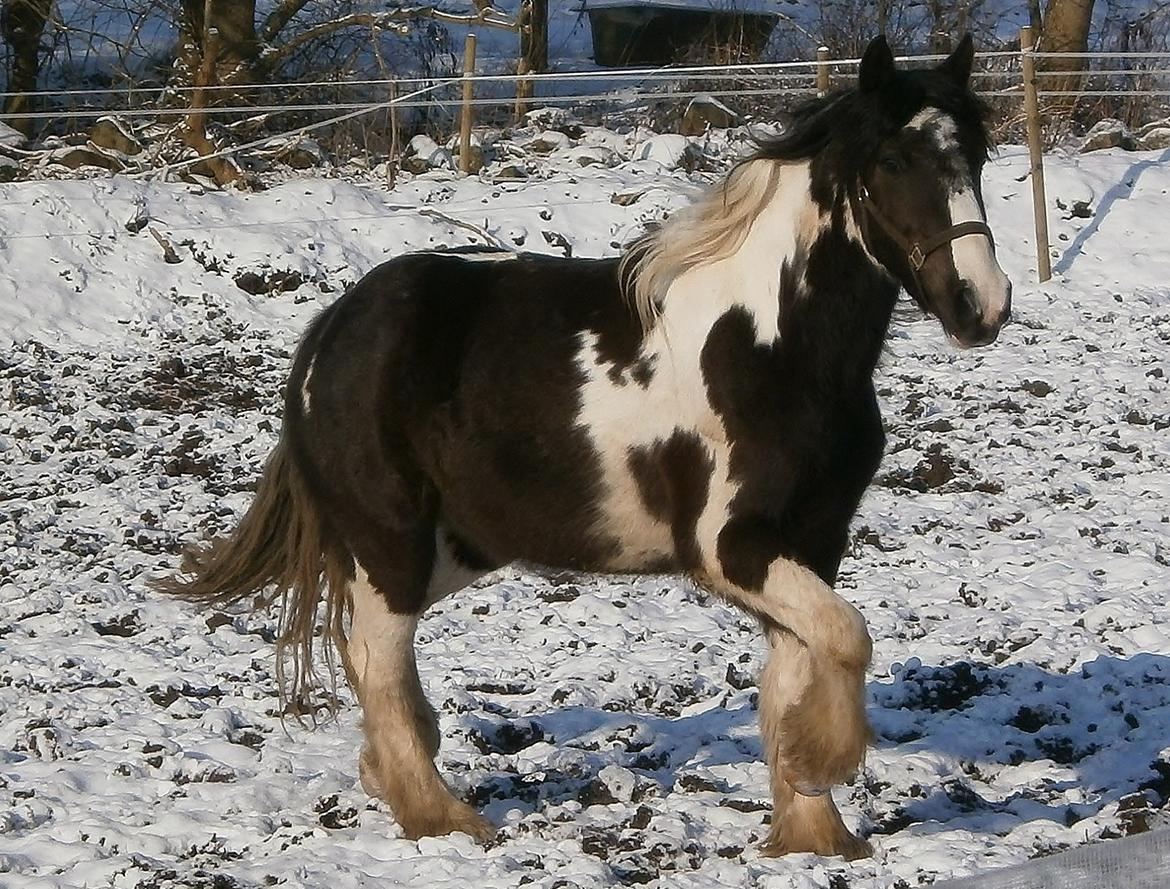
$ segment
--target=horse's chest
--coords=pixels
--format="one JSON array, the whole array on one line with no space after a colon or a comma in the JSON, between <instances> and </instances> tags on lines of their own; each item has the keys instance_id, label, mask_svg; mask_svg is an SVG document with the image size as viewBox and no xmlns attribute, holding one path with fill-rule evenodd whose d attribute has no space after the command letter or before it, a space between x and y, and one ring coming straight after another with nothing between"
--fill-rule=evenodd
<instances>
[{"instance_id":1,"label":"horse's chest","mask_svg":"<svg viewBox=\"0 0 1170 889\"><path fill-rule=\"evenodd\" d=\"M696 561L695 526L710 497L713 480L727 464L728 446L721 423L708 402L698 362L676 352L663 352L623 367L599 359L587 342L578 359L583 378L578 394L577 424L592 445L599 473L592 504L595 533L611 542L612 557L604 567L610 570L641 570L694 567Z\"/></svg>"},{"instance_id":2,"label":"horse's chest","mask_svg":"<svg viewBox=\"0 0 1170 889\"><path fill-rule=\"evenodd\" d=\"M721 530L746 513L783 528L807 524L821 526L826 539L838 540L879 462L882 449L881 423L872 397L851 397L844 408L808 409L806 400L786 397L778 381L770 397L763 397L757 380L732 389L752 394L748 404L722 403L697 371L689 373L684 365L680 373L662 375L644 388L593 380L584 386L578 419L596 453L600 475L596 500L596 532L614 542L611 569L640 570L659 565L698 570L711 561Z\"/></svg>"}]
</instances>

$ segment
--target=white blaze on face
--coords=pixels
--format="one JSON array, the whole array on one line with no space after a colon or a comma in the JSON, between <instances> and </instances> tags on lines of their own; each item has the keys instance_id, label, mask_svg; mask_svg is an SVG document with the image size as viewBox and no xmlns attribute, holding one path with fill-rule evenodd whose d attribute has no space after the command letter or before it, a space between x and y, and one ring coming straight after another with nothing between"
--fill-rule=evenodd
<instances>
[{"instance_id":1,"label":"white blaze on face","mask_svg":"<svg viewBox=\"0 0 1170 889\"><path fill-rule=\"evenodd\" d=\"M991 242L984 234L973 234L959 237L949 243L957 277L969 286L985 324L996 324L1002 321L1010 304L1011 284L996 260ZM967 222L987 222L977 197L971 175L964 162L959 160L961 172L954 184L948 198L951 226ZM931 136L941 151L958 155L959 149L956 124L950 116L937 109L928 107L919 112L907 125L907 129L920 129Z\"/></svg>"},{"instance_id":2,"label":"white blaze on face","mask_svg":"<svg viewBox=\"0 0 1170 889\"><path fill-rule=\"evenodd\" d=\"M1003 318L1010 304L1010 282L996 260L990 240L984 235L963 235L950 243L955 269L960 280L968 284L972 291L985 323L994 324ZM986 222L972 186L950 194L949 204L952 226L969 221Z\"/></svg>"}]
</instances>

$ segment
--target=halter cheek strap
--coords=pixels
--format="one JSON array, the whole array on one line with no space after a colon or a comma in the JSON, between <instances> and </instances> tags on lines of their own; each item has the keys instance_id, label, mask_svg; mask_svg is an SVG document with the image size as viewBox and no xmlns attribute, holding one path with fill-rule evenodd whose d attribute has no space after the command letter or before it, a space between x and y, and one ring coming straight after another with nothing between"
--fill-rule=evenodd
<instances>
[{"instance_id":1,"label":"halter cheek strap","mask_svg":"<svg viewBox=\"0 0 1170 889\"><path fill-rule=\"evenodd\" d=\"M958 238L968 235L981 235L986 236L994 249L994 238L990 227L983 221L968 221L957 224L919 241L912 241L904 237L882 212L878 208L864 185L859 185L860 204L867 214L886 235L903 250L907 258L916 287L922 293L922 287L918 275L926 260L934 251Z\"/></svg>"}]
</instances>

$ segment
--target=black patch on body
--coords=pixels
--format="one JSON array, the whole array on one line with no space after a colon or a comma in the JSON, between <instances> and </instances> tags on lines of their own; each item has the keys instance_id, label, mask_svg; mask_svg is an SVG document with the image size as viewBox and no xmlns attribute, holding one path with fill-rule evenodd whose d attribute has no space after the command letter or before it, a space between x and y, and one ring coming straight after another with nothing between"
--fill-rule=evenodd
<instances>
[{"instance_id":1,"label":"black patch on body","mask_svg":"<svg viewBox=\"0 0 1170 889\"><path fill-rule=\"evenodd\" d=\"M762 589L770 563L781 555L808 567L832 585L847 542L848 524L881 459L884 436L872 380L896 297L896 286L868 261L859 247L844 236L843 227L835 225L812 245L804 267L786 264L780 275L779 337L771 344L756 344L756 328L747 309L731 308L712 327L700 359L710 402L723 421L731 445L730 474L740 487L717 542L717 555L727 579L747 589Z\"/></svg>"},{"instance_id":2,"label":"black patch on body","mask_svg":"<svg viewBox=\"0 0 1170 889\"><path fill-rule=\"evenodd\" d=\"M697 522L708 500L710 480L715 464L699 436L694 433L677 431L665 440L658 440L652 446L630 449L626 460L637 485L643 504L652 517L670 525L679 568L693 570L700 567L700 552L696 534Z\"/></svg>"},{"instance_id":3,"label":"black patch on body","mask_svg":"<svg viewBox=\"0 0 1170 889\"><path fill-rule=\"evenodd\" d=\"M637 359L631 366L630 375L639 386L644 389L648 388L654 376L654 367L657 356L645 356Z\"/></svg>"},{"instance_id":4,"label":"black patch on body","mask_svg":"<svg viewBox=\"0 0 1170 889\"><path fill-rule=\"evenodd\" d=\"M470 570L488 572L500 566L476 550L462 538L448 530L444 536L455 560L464 567Z\"/></svg>"}]
</instances>

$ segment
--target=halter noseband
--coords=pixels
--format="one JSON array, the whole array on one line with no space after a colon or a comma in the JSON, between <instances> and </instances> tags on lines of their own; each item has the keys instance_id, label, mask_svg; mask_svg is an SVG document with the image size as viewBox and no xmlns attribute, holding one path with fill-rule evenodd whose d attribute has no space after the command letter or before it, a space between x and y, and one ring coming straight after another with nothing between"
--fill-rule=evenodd
<instances>
[{"instance_id":1,"label":"halter noseband","mask_svg":"<svg viewBox=\"0 0 1170 889\"><path fill-rule=\"evenodd\" d=\"M863 183L859 187L859 197L861 205L871 218L886 235L903 250L909 263L914 283L919 292L914 298L919 299L924 293L918 274L928 257L937 249L963 236L976 234L986 236L994 249L994 238L990 227L983 221L966 221L952 226L920 241L911 241L904 237L881 212Z\"/></svg>"}]
</instances>

